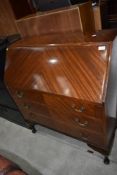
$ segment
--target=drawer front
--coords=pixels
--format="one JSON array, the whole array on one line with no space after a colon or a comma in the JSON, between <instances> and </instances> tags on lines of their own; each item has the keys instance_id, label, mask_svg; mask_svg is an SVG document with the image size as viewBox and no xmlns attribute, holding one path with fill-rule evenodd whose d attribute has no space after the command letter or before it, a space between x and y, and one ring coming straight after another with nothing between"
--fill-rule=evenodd
<instances>
[{"instance_id":1,"label":"drawer front","mask_svg":"<svg viewBox=\"0 0 117 175\"><path fill-rule=\"evenodd\" d=\"M67 113L67 114L60 110L59 110L48 108L44 105L42 105L35 103L30 102L25 100L26 101L22 101L22 103L19 103L20 109L23 112L33 113L41 116L46 117L50 119L53 119L54 122L58 121L58 122L60 121L64 123L66 123L73 126L74 127L86 129L91 130L94 132L101 133L103 132L103 126L101 122L99 121L93 120L92 118L84 117L76 115L69 113ZM38 119L37 117L37 121L38 123Z\"/></svg>"},{"instance_id":2,"label":"drawer front","mask_svg":"<svg viewBox=\"0 0 117 175\"><path fill-rule=\"evenodd\" d=\"M38 114L44 117L51 117L50 113L47 107L46 106L39 103L37 103L27 100L29 99L25 100L24 99L21 101L16 100L19 107L21 111L21 112L28 113L26 112L30 113L28 112L34 112L32 113Z\"/></svg>"},{"instance_id":3,"label":"drawer front","mask_svg":"<svg viewBox=\"0 0 117 175\"><path fill-rule=\"evenodd\" d=\"M42 94L39 92L38 92L31 90L28 91L19 89L9 88L9 90L13 97L22 114L24 115L24 117L25 119L28 115L28 119L31 121L32 116L28 114L31 113L33 112L36 115L43 117L51 117L51 116L48 109L45 104L44 101ZM37 121L34 122L38 123L38 119Z\"/></svg>"},{"instance_id":4,"label":"drawer front","mask_svg":"<svg viewBox=\"0 0 117 175\"><path fill-rule=\"evenodd\" d=\"M24 99L34 102L47 105L49 107L51 107L58 110L61 109L62 109L66 112L72 112L72 113L84 116L88 116L96 118L95 117L95 105L94 105L90 103L90 104L76 100L76 99L64 97L62 96L57 96L49 94L38 92L40 91L31 90L25 91L27 90L22 90L10 88L10 92L11 92L15 99L21 100Z\"/></svg>"},{"instance_id":5,"label":"drawer front","mask_svg":"<svg viewBox=\"0 0 117 175\"><path fill-rule=\"evenodd\" d=\"M48 117L56 121L60 121L74 126L72 127L82 128L86 129L91 130L96 133L102 133L103 131L103 124L101 120L97 120L95 117L95 107L92 105L89 109L89 107L86 103L85 105L80 103L76 100L72 100L72 101L67 98L51 95L31 92L31 97L29 92L25 91L14 90L12 93L15 94L14 97L16 102L20 109L22 113L28 112L32 112L36 114L44 117Z\"/></svg>"},{"instance_id":6,"label":"drawer front","mask_svg":"<svg viewBox=\"0 0 117 175\"><path fill-rule=\"evenodd\" d=\"M90 130L94 132L101 133L104 131L103 125L104 124L100 122L102 121L94 120L94 119L82 116L75 115L70 113L64 114L60 111L56 111L52 109L50 109L51 118L52 118L57 121L61 121L65 123L67 123L71 125L73 125L73 127L82 128L82 129L86 129Z\"/></svg>"},{"instance_id":7,"label":"drawer front","mask_svg":"<svg viewBox=\"0 0 117 175\"><path fill-rule=\"evenodd\" d=\"M9 88L10 93L12 94L14 98L20 101L25 100L25 99L30 101L42 104L45 104L43 96L41 92L33 90L23 90L19 89Z\"/></svg>"},{"instance_id":8,"label":"drawer front","mask_svg":"<svg viewBox=\"0 0 117 175\"><path fill-rule=\"evenodd\" d=\"M77 115L78 114L79 116L79 114L83 116L86 116L95 117L95 107L92 103L92 106L90 103L90 105L86 103L82 102L79 102L79 101L72 98L69 98L57 96L52 95L44 94L44 97L46 105L50 106L50 107L58 110L61 109L66 112L70 112Z\"/></svg>"},{"instance_id":9,"label":"drawer front","mask_svg":"<svg viewBox=\"0 0 117 175\"><path fill-rule=\"evenodd\" d=\"M37 123L38 120L38 123L42 125L55 130L68 135L82 140L83 141L93 144L97 145L101 145L101 146L105 144L105 138L103 137L103 133L97 134L86 129L79 128L76 126L74 126L70 124L59 121L57 121L51 118L45 118L40 115L39 115L32 113L27 113L26 115L25 113L26 119L26 120L36 123Z\"/></svg>"}]
</instances>

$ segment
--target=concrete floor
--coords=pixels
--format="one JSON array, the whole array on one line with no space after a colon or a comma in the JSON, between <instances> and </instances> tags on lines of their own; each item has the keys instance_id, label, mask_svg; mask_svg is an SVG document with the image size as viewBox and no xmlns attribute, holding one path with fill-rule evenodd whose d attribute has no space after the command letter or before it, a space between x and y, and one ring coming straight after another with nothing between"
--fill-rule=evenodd
<instances>
[{"instance_id":1,"label":"concrete floor","mask_svg":"<svg viewBox=\"0 0 117 175\"><path fill-rule=\"evenodd\" d=\"M0 153L10 159L15 161L26 171L31 175L111 175L117 175L117 134L116 134L113 148L110 157L111 161L110 165L104 165L102 161L102 156L98 153L94 152L93 154L87 152L87 150L91 150L85 144L77 140L58 133L42 127L39 127L39 132L33 135L30 130L27 129L14 124L4 119L0 118Z\"/></svg>"}]
</instances>

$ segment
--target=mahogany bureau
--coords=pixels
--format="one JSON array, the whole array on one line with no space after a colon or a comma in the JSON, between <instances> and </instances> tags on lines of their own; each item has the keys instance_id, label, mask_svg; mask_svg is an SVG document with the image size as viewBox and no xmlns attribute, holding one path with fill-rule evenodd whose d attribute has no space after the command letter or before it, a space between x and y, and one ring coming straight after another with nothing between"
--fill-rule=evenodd
<instances>
[{"instance_id":1,"label":"mahogany bureau","mask_svg":"<svg viewBox=\"0 0 117 175\"><path fill-rule=\"evenodd\" d=\"M25 119L30 126L34 126L32 132L36 132L34 125L39 124L50 128L86 142L90 146L101 153L105 156L104 162L108 164L109 162L108 156L112 145L116 127L116 112L113 116L109 116L109 103L111 102L108 96L109 79L112 59L111 55L112 51L112 41L115 35L109 35L109 33L100 32L94 36L86 37L86 38L76 32L76 33L57 34L38 37L32 37L25 39L23 39L10 46L7 56L5 75L5 83L10 93L23 115ZM111 36L110 39L107 37Z\"/></svg>"}]
</instances>

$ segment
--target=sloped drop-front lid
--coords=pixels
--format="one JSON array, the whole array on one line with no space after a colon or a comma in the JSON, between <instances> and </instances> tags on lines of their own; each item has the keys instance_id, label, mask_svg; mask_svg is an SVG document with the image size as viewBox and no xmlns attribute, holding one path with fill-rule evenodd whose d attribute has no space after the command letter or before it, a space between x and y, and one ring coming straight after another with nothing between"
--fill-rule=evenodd
<instances>
[{"instance_id":1,"label":"sloped drop-front lid","mask_svg":"<svg viewBox=\"0 0 117 175\"><path fill-rule=\"evenodd\" d=\"M111 44L107 43L82 44L80 45L68 44L56 46L57 45L39 46L33 46L33 42L28 47L26 43L22 45L17 43L17 44L9 48L7 56L5 74L5 82L8 87L12 87L22 89L33 89L33 90L45 92L60 95L76 98L82 100L99 103L103 102L106 92L109 71L111 48Z\"/></svg>"}]
</instances>

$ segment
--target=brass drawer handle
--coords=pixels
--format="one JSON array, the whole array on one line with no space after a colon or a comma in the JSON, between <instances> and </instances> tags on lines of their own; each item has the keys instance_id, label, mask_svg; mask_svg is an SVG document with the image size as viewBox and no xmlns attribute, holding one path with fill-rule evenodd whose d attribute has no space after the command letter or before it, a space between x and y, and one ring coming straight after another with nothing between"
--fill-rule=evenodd
<instances>
[{"instance_id":1,"label":"brass drawer handle","mask_svg":"<svg viewBox=\"0 0 117 175\"><path fill-rule=\"evenodd\" d=\"M81 127L87 127L88 125L88 121L86 121L83 123L82 124L79 120L78 125Z\"/></svg>"},{"instance_id":2,"label":"brass drawer handle","mask_svg":"<svg viewBox=\"0 0 117 175\"><path fill-rule=\"evenodd\" d=\"M73 104L72 107L76 112L81 113L85 111L85 107L83 106L82 105L79 109L76 107L77 106Z\"/></svg>"},{"instance_id":3,"label":"brass drawer handle","mask_svg":"<svg viewBox=\"0 0 117 175\"><path fill-rule=\"evenodd\" d=\"M84 112L85 108L83 107L79 108L81 109L74 108L74 110L79 113L80 113Z\"/></svg>"},{"instance_id":4,"label":"brass drawer handle","mask_svg":"<svg viewBox=\"0 0 117 175\"><path fill-rule=\"evenodd\" d=\"M23 98L24 94L22 91L16 91L16 94L18 98Z\"/></svg>"},{"instance_id":5,"label":"brass drawer handle","mask_svg":"<svg viewBox=\"0 0 117 175\"><path fill-rule=\"evenodd\" d=\"M28 104L24 104L24 108L26 109L30 109L30 105Z\"/></svg>"},{"instance_id":6,"label":"brass drawer handle","mask_svg":"<svg viewBox=\"0 0 117 175\"><path fill-rule=\"evenodd\" d=\"M88 125L88 121L83 122L85 123L79 122L81 121L77 118L75 118L75 122L77 122L80 127L87 127Z\"/></svg>"}]
</instances>

